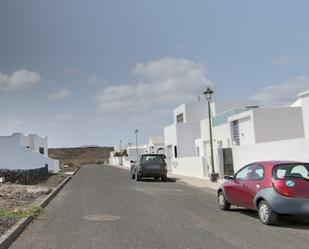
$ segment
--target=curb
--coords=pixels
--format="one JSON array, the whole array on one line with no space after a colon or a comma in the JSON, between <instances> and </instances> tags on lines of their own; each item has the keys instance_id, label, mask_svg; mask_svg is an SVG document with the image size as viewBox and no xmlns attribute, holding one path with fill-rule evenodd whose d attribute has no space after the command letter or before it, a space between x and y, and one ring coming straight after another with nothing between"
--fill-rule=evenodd
<instances>
[{"instance_id":1,"label":"curb","mask_svg":"<svg viewBox=\"0 0 309 249\"><path fill-rule=\"evenodd\" d=\"M31 222L32 222L33 218L32 216L28 216L28 217L23 218L7 231L0 240L0 249L6 249L15 241ZM73 177L68 177L62 181L56 188L55 190L42 200L34 204L42 208L46 207L47 205L61 190L71 179ZM78 170L76 170L75 174Z\"/></svg>"}]
</instances>

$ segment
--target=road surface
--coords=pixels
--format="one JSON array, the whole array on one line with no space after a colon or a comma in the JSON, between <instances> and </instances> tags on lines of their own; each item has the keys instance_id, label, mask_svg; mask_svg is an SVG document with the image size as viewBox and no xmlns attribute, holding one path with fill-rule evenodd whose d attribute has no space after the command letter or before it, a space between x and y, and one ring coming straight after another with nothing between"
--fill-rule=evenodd
<instances>
[{"instance_id":1,"label":"road surface","mask_svg":"<svg viewBox=\"0 0 309 249\"><path fill-rule=\"evenodd\" d=\"M278 248L279 249L290 248L300 249L309 247L309 221L304 219L286 218L276 227L262 225L255 212L238 209L228 212L221 211L217 208L215 192L205 189L199 189L188 186L172 181L164 183L150 180L139 182L130 179L127 171L107 166L95 165L83 167L48 206L43 216L31 224L10 248L17 249L127 249L149 248L164 249L170 248L181 249L195 249L199 248L224 249Z\"/></svg>"}]
</instances>

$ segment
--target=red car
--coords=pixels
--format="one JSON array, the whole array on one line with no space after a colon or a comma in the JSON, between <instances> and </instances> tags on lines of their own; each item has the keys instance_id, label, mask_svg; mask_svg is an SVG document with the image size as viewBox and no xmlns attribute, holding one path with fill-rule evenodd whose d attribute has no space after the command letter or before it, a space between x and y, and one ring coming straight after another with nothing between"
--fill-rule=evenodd
<instances>
[{"instance_id":1,"label":"red car","mask_svg":"<svg viewBox=\"0 0 309 249\"><path fill-rule=\"evenodd\" d=\"M270 225L275 224L277 220L278 214L303 215L309 215L309 163L294 162L286 161L267 161L263 162L256 162L248 165L239 170L233 177L226 176L227 181L218 189L218 205L223 210L229 210L231 205L235 205L258 211L258 215L263 224Z\"/></svg>"}]
</instances>

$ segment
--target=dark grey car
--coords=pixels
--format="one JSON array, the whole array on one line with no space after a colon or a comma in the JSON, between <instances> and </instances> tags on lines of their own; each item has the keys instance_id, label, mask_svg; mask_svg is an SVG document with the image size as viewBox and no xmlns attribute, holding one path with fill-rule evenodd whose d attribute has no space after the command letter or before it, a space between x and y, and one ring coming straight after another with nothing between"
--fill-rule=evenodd
<instances>
[{"instance_id":1,"label":"dark grey car","mask_svg":"<svg viewBox=\"0 0 309 249\"><path fill-rule=\"evenodd\" d=\"M161 178L162 181L166 181L167 177L167 166L165 160L165 155L159 154L143 154L139 156L137 161L131 161L131 168L130 175L131 173L131 178L137 180L135 181L139 181L142 177L153 177L157 179Z\"/></svg>"}]
</instances>

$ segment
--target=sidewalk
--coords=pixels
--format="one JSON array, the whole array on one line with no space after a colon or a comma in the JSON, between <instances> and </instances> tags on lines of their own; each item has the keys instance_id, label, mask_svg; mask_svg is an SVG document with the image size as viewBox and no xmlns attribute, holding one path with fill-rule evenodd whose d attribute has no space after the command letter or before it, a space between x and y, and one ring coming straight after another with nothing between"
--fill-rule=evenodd
<instances>
[{"instance_id":1,"label":"sidewalk","mask_svg":"<svg viewBox=\"0 0 309 249\"><path fill-rule=\"evenodd\" d=\"M223 180L219 180L219 182L212 182L208 179L205 178L205 179L193 177L186 176L173 174L174 173L169 172L168 175L169 178L176 178L177 182L181 182L199 188L207 188L212 190L217 191Z\"/></svg>"}]
</instances>

